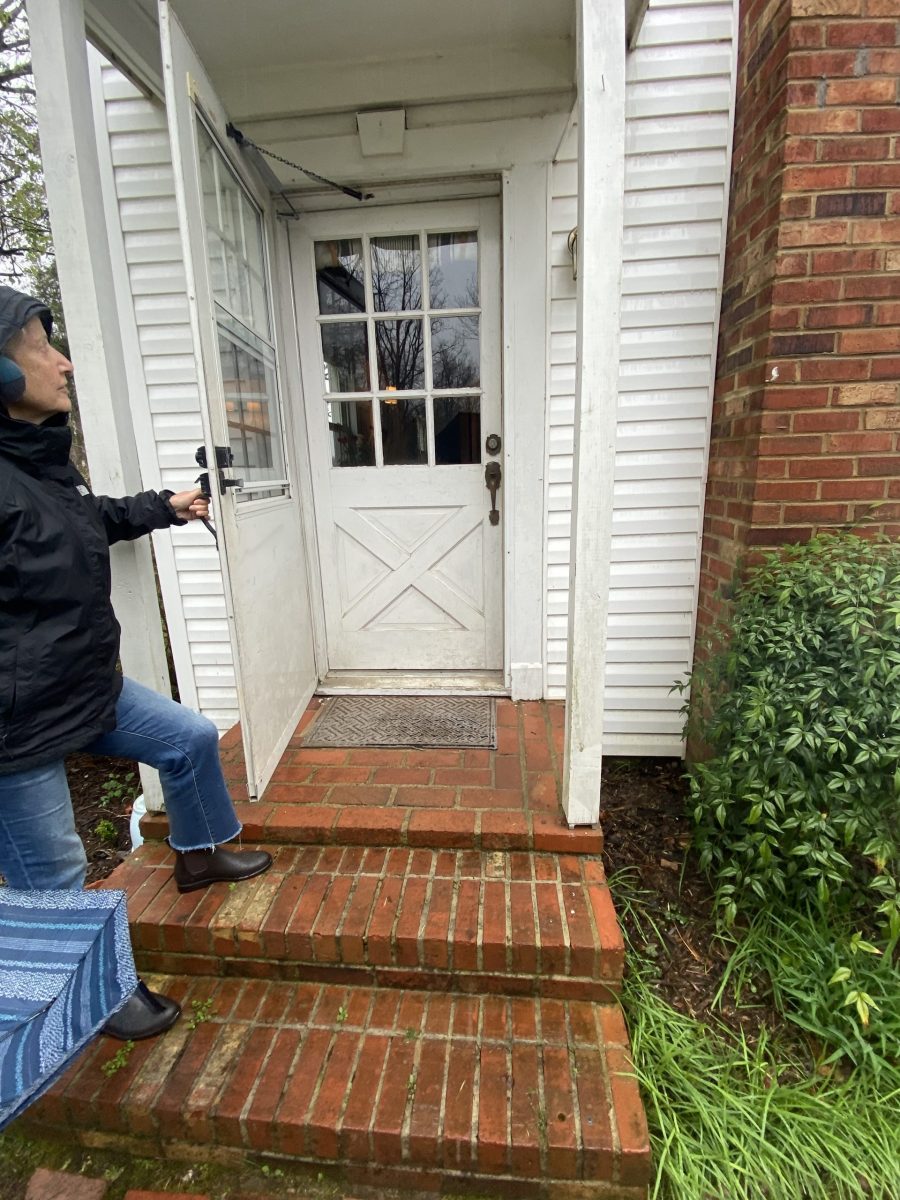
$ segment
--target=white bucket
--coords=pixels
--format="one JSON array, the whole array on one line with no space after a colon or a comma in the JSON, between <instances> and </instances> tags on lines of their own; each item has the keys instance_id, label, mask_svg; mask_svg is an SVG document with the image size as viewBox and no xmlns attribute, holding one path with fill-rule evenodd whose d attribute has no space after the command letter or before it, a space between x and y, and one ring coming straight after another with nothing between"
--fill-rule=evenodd
<instances>
[{"instance_id":1,"label":"white bucket","mask_svg":"<svg viewBox=\"0 0 900 1200\"><path fill-rule=\"evenodd\" d=\"M132 850L135 850L144 843L140 831L140 822L147 810L143 794L139 794L136 798L133 804L130 820L130 827L129 831L132 845Z\"/></svg>"}]
</instances>

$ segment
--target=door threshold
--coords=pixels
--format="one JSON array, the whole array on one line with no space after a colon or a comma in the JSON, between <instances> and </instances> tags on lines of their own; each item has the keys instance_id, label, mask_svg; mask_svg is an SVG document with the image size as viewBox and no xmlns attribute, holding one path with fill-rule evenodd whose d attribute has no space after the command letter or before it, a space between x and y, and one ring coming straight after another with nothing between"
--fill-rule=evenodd
<instances>
[{"instance_id":1,"label":"door threshold","mask_svg":"<svg viewBox=\"0 0 900 1200\"><path fill-rule=\"evenodd\" d=\"M505 685L502 672L394 672L330 671L320 682L316 693L322 695L428 695L432 694L459 695L509 696L509 688Z\"/></svg>"}]
</instances>

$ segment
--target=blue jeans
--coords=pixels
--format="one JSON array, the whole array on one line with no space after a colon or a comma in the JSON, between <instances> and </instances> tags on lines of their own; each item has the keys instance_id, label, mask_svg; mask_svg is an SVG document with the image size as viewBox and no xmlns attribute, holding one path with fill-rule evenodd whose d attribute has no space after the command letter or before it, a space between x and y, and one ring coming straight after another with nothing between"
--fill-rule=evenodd
<instances>
[{"instance_id":1,"label":"blue jeans","mask_svg":"<svg viewBox=\"0 0 900 1200\"><path fill-rule=\"evenodd\" d=\"M170 845L178 851L206 849L235 838L242 830L223 777L218 752L218 732L211 721L190 709L126 678L116 707L117 727L83 748L85 753L136 760L158 769L170 827ZM21 890L73 889L83 887L87 866L86 854L76 829L64 765L61 761L13 774L0 775L0 871L10 887Z\"/></svg>"}]
</instances>

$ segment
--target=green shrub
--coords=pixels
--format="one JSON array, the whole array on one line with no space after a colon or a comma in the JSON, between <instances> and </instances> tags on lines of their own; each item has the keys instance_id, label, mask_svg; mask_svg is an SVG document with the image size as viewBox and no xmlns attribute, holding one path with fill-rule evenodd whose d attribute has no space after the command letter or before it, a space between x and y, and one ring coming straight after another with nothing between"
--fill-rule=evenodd
<instances>
[{"instance_id":1,"label":"green shrub","mask_svg":"<svg viewBox=\"0 0 900 1200\"><path fill-rule=\"evenodd\" d=\"M713 757L693 765L689 775L697 848L715 886L717 908L726 925L760 910L819 911L854 915L865 933L877 927L894 944L900 934L900 818L900 547L884 539L869 540L843 533L821 536L802 546L784 548L750 571L737 590L727 632L692 676L688 729L708 746Z\"/></svg>"}]
</instances>

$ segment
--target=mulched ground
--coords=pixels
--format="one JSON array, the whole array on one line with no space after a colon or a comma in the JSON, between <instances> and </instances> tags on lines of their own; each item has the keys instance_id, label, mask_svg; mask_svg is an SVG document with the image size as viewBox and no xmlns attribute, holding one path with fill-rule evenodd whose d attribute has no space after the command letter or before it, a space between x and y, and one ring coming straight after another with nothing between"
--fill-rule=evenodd
<instances>
[{"instance_id":1,"label":"mulched ground","mask_svg":"<svg viewBox=\"0 0 900 1200\"><path fill-rule=\"evenodd\" d=\"M98 758L84 754L73 754L66 761L66 771L75 814L76 827L84 843L88 858L87 882L91 883L107 877L131 851L129 824L132 803L141 790L137 763L109 758Z\"/></svg>"},{"instance_id":2,"label":"mulched ground","mask_svg":"<svg viewBox=\"0 0 900 1200\"><path fill-rule=\"evenodd\" d=\"M605 759L600 819L604 832L604 862L608 877L628 871L630 888L640 892L640 918L624 902L613 877L612 890L619 917L627 929L631 945L642 954L654 958L657 970L657 990L670 1005L687 1015L743 1031L751 1040L761 1025L771 1029L781 1024L775 1011L766 1004L736 1007L727 991L719 1004L712 1006L732 947L717 934L712 914L712 892L690 848L691 832L683 761L674 759Z\"/></svg>"}]
</instances>

